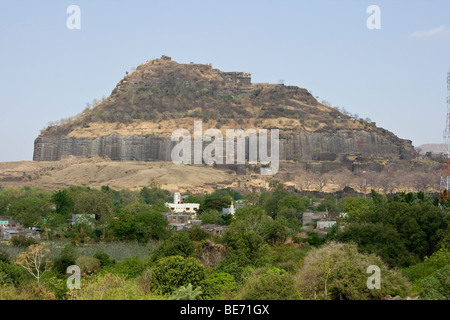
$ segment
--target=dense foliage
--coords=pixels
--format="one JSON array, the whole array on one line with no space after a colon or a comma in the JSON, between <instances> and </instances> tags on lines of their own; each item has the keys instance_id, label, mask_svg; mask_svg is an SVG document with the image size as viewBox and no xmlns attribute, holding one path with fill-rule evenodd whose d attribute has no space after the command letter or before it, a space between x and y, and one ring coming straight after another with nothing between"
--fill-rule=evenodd
<instances>
[{"instance_id":1,"label":"dense foliage","mask_svg":"<svg viewBox=\"0 0 450 320\"><path fill-rule=\"evenodd\" d=\"M450 296L448 279L450 262L449 243L450 220L447 206L423 193L400 193L390 199L373 191L368 197L338 197L332 194L320 199L312 195L300 195L288 191L282 183L275 180L270 183L270 189L260 194L251 193L245 197L232 189L220 189L208 194L193 194L189 192L185 201L199 203L201 209L197 217L204 224L215 224L228 229L220 234L212 234L198 225L178 232L172 231L162 213L168 210L163 203L171 200L171 193L154 184L140 190L114 190L106 186L98 190L75 186L54 191L47 191L35 188L0 189L0 215L12 217L26 227L34 227L41 230L41 241L22 237L0 244L0 299L320 299L375 299L417 297L421 299L446 299ZM302 216L306 210L318 212L343 213L336 218L336 223L325 236L315 229L316 222L302 226ZM81 290L69 290L66 285L68 266L77 265L81 270ZM370 275L366 272L369 265L379 266L381 273L381 289L368 289L366 282ZM30 271L24 268L25 258L34 250L44 254L43 264ZM234 216L223 214L221 209L229 207L233 199L237 208ZM42 273L38 282L35 277L36 270ZM73 214L78 215L76 221L71 221Z\"/></svg>"}]
</instances>

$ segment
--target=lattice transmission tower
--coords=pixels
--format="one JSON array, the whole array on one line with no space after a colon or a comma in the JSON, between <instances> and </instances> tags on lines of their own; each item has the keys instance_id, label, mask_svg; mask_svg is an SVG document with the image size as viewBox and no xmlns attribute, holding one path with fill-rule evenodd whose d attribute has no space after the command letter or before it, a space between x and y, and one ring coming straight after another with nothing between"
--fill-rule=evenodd
<instances>
[{"instance_id":1,"label":"lattice transmission tower","mask_svg":"<svg viewBox=\"0 0 450 320\"><path fill-rule=\"evenodd\" d=\"M440 201L446 201L450 195L448 191L450 190L450 71L447 74L447 104L446 125L444 131L443 137L447 148L445 149L447 150L442 161L441 177L440 182Z\"/></svg>"}]
</instances>

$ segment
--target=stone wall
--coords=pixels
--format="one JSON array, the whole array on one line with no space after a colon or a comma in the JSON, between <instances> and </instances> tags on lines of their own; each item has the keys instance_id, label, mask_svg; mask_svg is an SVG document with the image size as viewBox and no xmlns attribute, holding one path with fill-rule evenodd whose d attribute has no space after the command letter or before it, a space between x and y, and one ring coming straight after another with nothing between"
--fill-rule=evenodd
<instances>
[{"instance_id":1,"label":"stone wall","mask_svg":"<svg viewBox=\"0 0 450 320\"><path fill-rule=\"evenodd\" d=\"M160 136L155 134L143 136L124 136L114 133L108 136L93 138L77 138L64 136L58 137L50 137L40 136L35 141L33 160L38 161L55 161L60 160L62 156L69 155L87 157L91 156L108 157L114 161L136 160L141 161L171 161L171 150L177 143L170 140L170 137ZM372 133L362 133L341 132L335 133L285 134L280 134L280 141L279 160L318 160L317 155L326 155L327 160L338 158L338 154L362 154L377 157L388 157L394 159L410 159L415 157L415 151L409 141L399 139L392 141L382 136ZM248 140L247 142L246 153L246 159L248 159ZM268 140L270 141L270 134Z\"/></svg>"}]
</instances>

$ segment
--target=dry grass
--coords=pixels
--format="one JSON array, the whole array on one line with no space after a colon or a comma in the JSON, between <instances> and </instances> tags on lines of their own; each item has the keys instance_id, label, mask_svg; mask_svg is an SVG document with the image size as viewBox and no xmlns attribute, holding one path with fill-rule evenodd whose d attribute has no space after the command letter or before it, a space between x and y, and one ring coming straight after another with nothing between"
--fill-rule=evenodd
<instances>
[{"instance_id":1,"label":"dry grass","mask_svg":"<svg viewBox=\"0 0 450 320\"><path fill-rule=\"evenodd\" d=\"M235 176L226 171L206 166L182 165L177 165L170 162L139 162L135 161L119 162L114 162L101 159L73 159L73 163L69 161L49 162L38 162L28 161L0 163L0 186L3 188L29 186L34 187L40 187L51 190L72 185L85 185L95 188L107 185L115 189L138 189L156 182L163 188L172 191L180 190L203 191L211 192L216 184L232 184Z\"/></svg>"}]
</instances>

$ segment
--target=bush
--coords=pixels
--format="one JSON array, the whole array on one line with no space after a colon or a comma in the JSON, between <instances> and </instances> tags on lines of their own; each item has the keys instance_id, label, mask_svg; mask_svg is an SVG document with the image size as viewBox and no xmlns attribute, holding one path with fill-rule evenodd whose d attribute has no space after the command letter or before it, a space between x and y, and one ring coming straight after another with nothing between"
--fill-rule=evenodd
<instances>
[{"instance_id":1,"label":"bush","mask_svg":"<svg viewBox=\"0 0 450 320\"><path fill-rule=\"evenodd\" d=\"M351 223L342 231L337 231L336 240L343 242L353 242L357 244L359 252L364 253L372 253L379 256L391 267L404 267L410 265L413 260L412 254L407 251L403 240L398 232L392 226L379 223L375 224L371 223Z\"/></svg>"},{"instance_id":2,"label":"bush","mask_svg":"<svg viewBox=\"0 0 450 320\"><path fill-rule=\"evenodd\" d=\"M92 280L85 283L80 290L74 290L70 292L69 299L80 300L134 300L154 298L156 297L147 297L138 292L137 288L134 283L127 281L119 275L115 275L108 273L104 275L96 275Z\"/></svg>"},{"instance_id":3,"label":"bush","mask_svg":"<svg viewBox=\"0 0 450 320\"><path fill-rule=\"evenodd\" d=\"M54 259L53 264L53 269L58 273L62 275L65 275L69 266L77 264L76 263L76 258L75 249L73 245L66 245L58 257Z\"/></svg>"},{"instance_id":4,"label":"bush","mask_svg":"<svg viewBox=\"0 0 450 320\"><path fill-rule=\"evenodd\" d=\"M151 283L153 274L153 270L151 268L146 270L138 277L137 281L138 285L142 291L146 294L152 293L151 292Z\"/></svg>"},{"instance_id":5,"label":"bush","mask_svg":"<svg viewBox=\"0 0 450 320\"><path fill-rule=\"evenodd\" d=\"M161 244L155 251L153 256L153 260L155 261L163 257L176 256L188 257L194 255L195 247L194 243L185 232L177 232L170 237Z\"/></svg>"},{"instance_id":6,"label":"bush","mask_svg":"<svg viewBox=\"0 0 450 320\"><path fill-rule=\"evenodd\" d=\"M0 272L0 286L6 286L12 284L12 280L10 278L5 272L1 271Z\"/></svg>"},{"instance_id":7,"label":"bush","mask_svg":"<svg viewBox=\"0 0 450 320\"><path fill-rule=\"evenodd\" d=\"M105 267L114 265L116 261L115 260L110 258L110 257L107 253L101 252L96 252L93 257L99 260L101 267Z\"/></svg>"},{"instance_id":8,"label":"bush","mask_svg":"<svg viewBox=\"0 0 450 320\"><path fill-rule=\"evenodd\" d=\"M236 282L236 283L241 284L245 282L246 278L250 276L251 274L251 269L248 267L243 267L239 265L239 264L235 262L231 262L224 260L219 264L219 266L212 272L217 273L227 273L233 276Z\"/></svg>"},{"instance_id":9,"label":"bush","mask_svg":"<svg viewBox=\"0 0 450 320\"><path fill-rule=\"evenodd\" d=\"M191 257L185 258L181 256L172 256L160 259L154 268L151 283L151 291L160 294L172 294L177 289L182 286L186 286L190 284L194 287L201 287L205 278L205 273L203 265L196 259Z\"/></svg>"},{"instance_id":10,"label":"bush","mask_svg":"<svg viewBox=\"0 0 450 320\"><path fill-rule=\"evenodd\" d=\"M36 241L32 238L18 237L20 238L14 238L10 240L12 245L16 247L28 247L32 245L37 244L37 241Z\"/></svg>"},{"instance_id":11,"label":"bush","mask_svg":"<svg viewBox=\"0 0 450 320\"><path fill-rule=\"evenodd\" d=\"M307 232L307 236L308 236L305 240L309 245L313 246L318 247L324 243L325 241L325 239L320 237L317 232L315 232L312 230L308 230Z\"/></svg>"},{"instance_id":12,"label":"bush","mask_svg":"<svg viewBox=\"0 0 450 320\"><path fill-rule=\"evenodd\" d=\"M237 262L241 267L250 266L258 267L266 265L269 261L270 258L269 253L269 246L260 235L251 230L243 231L227 230L225 236L225 240L228 247L225 263Z\"/></svg>"},{"instance_id":13,"label":"bush","mask_svg":"<svg viewBox=\"0 0 450 320\"><path fill-rule=\"evenodd\" d=\"M187 233L189 237L192 241L202 241L207 239L211 236L207 231L203 229L199 226L193 226L192 228L188 229Z\"/></svg>"},{"instance_id":14,"label":"bush","mask_svg":"<svg viewBox=\"0 0 450 320\"><path fill-rule=\"evenodd\" d=\"M450 265L447 265L425 278L421 282L421 287L419 293L420 299L433 300L450 300Z\"/></svg>"},{"instance_id":15,"label":"bush","mask_svg":"<svg viewBox=\"0 0 450 320\"><path fill-rule=\"evenodd\" d=\"M295 287L293 279L285 270L274 268L261 275L253 278L248 281L243 288L240 298L246 300L299 300L301 297Z\"/></svg>"},{"instance_id":16,"label":"bush","mask_svg":"<svg viewBox=\"0 0 450 320\"><path fill-rule=\"evenodd\" d=\"M76 264L80 269L82 274L88 276L92 274L98 273L100 269L100 262L98 259L91 257L85 256L81 256L76 259L75 265Z\"/></svg>"},{"instance_id":17,"label":"bush","mask_svg":"<svg viewBox=\"0 0 450 320\"><path fill-rule=\"evenodd\" d=\"M286 240L289 234L289 232L285 225L284 225L278 220L273 221L273 220L265 223L262 228L261 233L262 236L266 242L273 245L279 243L284 243Z\"/></svg>"},{"instance_id":18,"label":"bush","mask_svg":"<svg viewBox=\"0 0 450 320\"><path fill-rule=\"evenodd\" d=\"M381 259L374 255L366 255L359 253L355 244L344 244L331 242L323 247L313 249L305 259L302 267L296 279L296 285L302 295L306 299L343 300L362 300L381 299L389 295L394 296L404 296L410 291L410 285L406 278L398 272L388 269ZM381 289L371 290L367 288L367 280L369 276L366 272L369 265L375 265L379 267L381 271Z\"/></svg>"},{"instance_id":19,"label":"bush","mask_svg":"<svg viewBox=\"0 0 450 320\"><path fill-rule=\"evenodd\" d=\"M137 256L132 256L134 257L128 257L122 260L117 262L113 268L114 272L117 273L124 275L127 279L131 278L135 278L142 274L148 267L149 265L150 264L146 261L141 259Z\"/></svg>"},{"instance_id":20,"label":"bush","mask_svg":"<svg viewBox=\"0 0 450 320\"><path fill-rule=\"evenodd\" d=\"M0 251L0 262L6 262L6 263L10 262L10 260L9 256L6 252L2 251Z\"/></svg>"},{"instance_id":21,"label":"bush","mask_svg":"<svg viewBox=\"0 0 450 320\"><path fill-rule=\"evenodd\" d=\"M29 274L21 267L15 264L0 261L0 273L1 273L5 274L8 279L16 286L29 282L31 279Z\"/></svg>"},{"instance_id":22,"label":"bush","mask_svg":"<svg viewBox=\"0 0 450 320\"><path fill-rule=\"evenodd\" d=\"M186 287L182 286L175 290L173 294L169 299L170 300L199 300L200 297L202 293L202 291L201 287L193 288L192 284L188 284Z\"/></svg>"},{"instance_id":23,"label":"bush","mask_svg":"<svg viewBox=\"0 0 450 320\"><path fill-rule=\"evenodd\" d=\"M213 273L205 280L204 285L204 296L211 299L231 298L231 295L236 291L237 287L236 281L232 275L228 273L220 272L216 272L218 273Z\"/></svg>"},{"instance_id":24,"label":"bush","mask_svg":"<svg viewBox=\"0 0 450 320\"><path fill-rule=\"evenodd\" d=\"M224 224L224 220L222 218L220 214L217 210L208 210L204 211L199 214L199 218L201 219L203 225L204 224Z\"/></svg>"},{"instance_id":25,"label":"bush","mask_svg":"<svg viewBox=\"0 0 450 320\"><path fill-rule=\"evenodd\" d=\"M290 272L295 272L300 268L301 264L311 248L310 246L303 247L299 247L294 245L279 245L271 247L272 265L280 268Z\"/></svg>"},{"instance_id":26,"label":"bush","mask_svg":"<svg viewBox=\"0 0 450 320\"><path fill-rule=\"evenodd\" d=\"M450 250L446 248L442 248L428 257L425 258L424 262L411 266L408 268L403 270L403 273L411 280L416 282L430 275L436 271L444 267L445 266L450 265Z\"/></svg>"}]
</instances>

